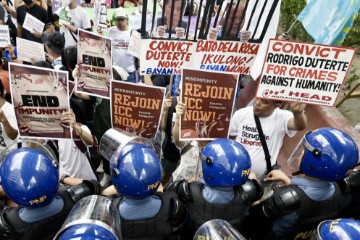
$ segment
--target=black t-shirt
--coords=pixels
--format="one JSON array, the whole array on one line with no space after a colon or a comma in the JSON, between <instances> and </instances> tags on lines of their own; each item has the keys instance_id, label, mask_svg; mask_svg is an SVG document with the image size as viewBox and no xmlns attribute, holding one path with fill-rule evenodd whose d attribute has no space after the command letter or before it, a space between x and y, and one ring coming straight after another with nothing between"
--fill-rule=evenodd
<instances>
[{"instance_id":1,"label":"black t-shirt","mask_svg":"<svg viewBox=\"0 0 360 240\"><path fill-rule=\"evenodd\" d=\"M5 10L1 5L0 10L0 20L3 20L4 22L5 23L7 19L5 21Z\"/></svg>"},{"instance_id":2,"label":"black t-shirt","mask_svg":"<svg viewBox=\"0 0 360 240\"><path fill-rule=\"evenodd\" d=\"M46 25L52 24L51 23L48 19L48 15L47 11L43 8L35 4L30 8L28 8L24 5L18 7L16 13L17 11L17 23L22 26L25 20L26 14L28 13L30 14L42 22ZM37 42L42 43L42 39L40 38L35 38L33 34L27 30L23 28L22 31L22 35L21 37L25 39Z\"/></svg>"}]
</instances>

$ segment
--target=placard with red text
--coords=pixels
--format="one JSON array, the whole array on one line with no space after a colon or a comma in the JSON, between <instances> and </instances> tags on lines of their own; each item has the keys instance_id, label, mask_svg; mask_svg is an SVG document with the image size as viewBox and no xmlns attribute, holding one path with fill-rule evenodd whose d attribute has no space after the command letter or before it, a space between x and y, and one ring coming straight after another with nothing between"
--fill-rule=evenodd
<instances>
[{"instance_id":1,"label":"placard with red text","mask_svg":"<svg viewBox=\"0 0 360 240\"><path fill-rule=\"evenodd\" d=\"M198 40L196 46L196 51L192 59L192 68L202 70L217 72L222 72L242 74L248 75L257 55L260 44L256 43L243 42L237 41L216 41Z\"/></svg>"},{"instance_id":2,"label":"placard with red text","mask_svg":"<svg viewBox=\"0 0 360 240\"><path fill-rule=\"evenodd\" d=\"M221 73L187 69L183 69L182 78L182 82L181 99L186 107L185 113L181 116L180 131L180 140L210 140L218 138L227 138L230 124L230 120L232 113L239 75L237 74Z\"/></svg>"},{"instance_id":3,"label":"placard with red text","mask_svg":"<svg viewBox=\"0 0 360 240\"><path fill-rule=\"evenodd\" d=\"M345 80L355 54L355 49L350 48L338 47L289 41L284 41L272 39L270 41L261 77L259 83L256 96L260 98L265 98L284 101L300 101L304 103L328 106L333 106Z\"/></svg>"},{"instance_id":4,"label":"placard with red text","mask_svg":"<svg viewBox=\"0 0 360 240\"><path fill-rule=\"evenodd\" d=\"M142 39L141 42L140 63L141 61L140 70L140 74L143 75L149 74L154 75L166 75L181 74L181 67L189 66L191 61L192 56L195 51L195 47L196 43L188 41L183 41L147 39Z\"/></svg>"},{"instance_id":5,"label":"placard with red text","mask_svg":"<svg viewBox=\"0 0 360 240\"><path fill-rule=\"evenodd\" d=\"M136 135L150 139L150 138L154 138L159 126L165 92L165 88L159 87L135 84L123 82L111 81L111 100L112 124L114 128L119 128Z\"/></svg>"},{"instance_id":6,"label":"placard with red text","mask_svg":"<svg viewBox=\"0 0 360 240\"><path fill-rule=\"evenodd\" d=\"M42 68L14 63L10 63L9 66L12 103L14 107L20 134L20 137L33 138L71 138L70 126L62 121L62 114L70 110L68 87L68 71L57 71L52 69Z\"/></svg>"},{"instance_id":7,"label":"placard with red text","mask_svg":"<svg viewBox=\"0 0 360 240\"><path fill-rule=\"evenodd\" d=\"M95 96L109 98L109 90L110 80L112 77L112 57L111 39L106 37L101 36L84 30L79 29L79 40L77 44L78 52L78 63L80 75L76 80L76 91Z\"/></svg>"}]
</instances>

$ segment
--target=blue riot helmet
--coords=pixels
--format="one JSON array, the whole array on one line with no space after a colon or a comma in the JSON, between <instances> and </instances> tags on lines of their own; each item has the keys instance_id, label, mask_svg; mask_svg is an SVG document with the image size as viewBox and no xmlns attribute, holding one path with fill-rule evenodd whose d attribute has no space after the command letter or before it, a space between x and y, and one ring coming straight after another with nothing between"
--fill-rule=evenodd
<instances>
[{"instance_id":1,"label":"blue riot helmet","mask_svg":"<svg viewBox=\"0 0 360 240\"><path fill-rule=\"evenodd\" d=\"M126 197L141 199L153 195L157 190L160 184L162 172L160 160L152 149L140 143L128 143L120 152L117 156L115 152L111 160L110 167L111 169L112 181L115 187L120 194Z\"/></svg>"},{"instance_id":2,"label":"blue riot helmet","mask_svg":"<svg viewBox=\"0 0 360 240\"><path fill-rule=\"evenodd\" d=\"M197 230L193 238L193 240L207 239L216 240L222 240L226 239L237 240L246 240L246 238L241 235L231 224L224 220L220 219L214 219L206 222Z\"/></svg>"},{"instance_id":3,"label":"blue riot helmet","mask_svg":"<svg viewBox=\"0 0 360 240\"><path fill-rule=\"evenodd\" d=\"M61 240L112 240L117 240L113 233L112 233L108 230L98 225L91 224L87 223L89 224L79 224L71 227L58 239Z\"/></svg>"},{"instance_id":4,"label":"blue riot helmet","mask_svg":"<svg viewBox=\"0 0 360 240\"><path fill-rule=\"evenodd\" d=\"M288 161L289 166L293 169L299 171L293 174L303 173L308 176L327 181L336 181L341 180L347 176L356 166L358 161L359 153L357 145L349 135L342 131L334 128L320 128L306 133L303 138L293 152Z\"/></svg>"},{"instance_id":5,"label":"blue riot helmet","mask_svg":"<svg viewBox=\"0 0 360 240\"><path fill-rule=\"evenodd\" d=\"M343 240L347 239L349 240L356 239L360 239L360 221L352 219L350 219L342 218L344 219L327 220L320 223L317 228L316 237L315 239L320 240L329 240L327 239L336 240Z\"/></svg>"},{"instance_id":6,"label":"blue riot helmet","mask_svg":"<svg viewBox=\"0 0 360 240\"><path fill-rule=\"evenodd\" d=\"M1 183L5 193L8 197L19 205L33 208L47 205L52 201L58 190L58 185L59 175L54 160L47 154L35 148L23 147L25 148L16 149L11 152L6 156L5 156L0 168Z\"/></svg>"},{"instance_id":7,"label":"blue riot helmet","mask_svg":"<svg viewBox=\"0 0 360 240\"><path fill-rule=\"evenodd\" d=\"M207 144L200 154L202 165L204 181L206 182L206 184L212 187L225 187L241 185L247 180L251 170L251 162L250 157L248 153L244 147L239 143L235 141L228 139L223 138L214 140Z\"/></svg>"},{"instance_id":8,"label":"blue riot helmet","mask_svg":"<svg viewBox=\"0 0 360 240\"><path fill-rule=\"evenodd\" d=\"M81 200L74 205L62 226L54 238L56 240L121 240L121 221L119 211L111 201L111 200L105 197L97 195L92 195L81 199Z\"/></svg>"}]
</instances>

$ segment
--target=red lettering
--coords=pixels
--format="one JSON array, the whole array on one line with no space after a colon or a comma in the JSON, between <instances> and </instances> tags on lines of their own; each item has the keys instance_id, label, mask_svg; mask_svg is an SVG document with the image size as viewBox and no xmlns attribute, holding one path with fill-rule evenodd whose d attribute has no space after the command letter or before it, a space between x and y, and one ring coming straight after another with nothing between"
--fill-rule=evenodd
<instances>
[{"instance_id":1,"label":"red lettering","mask_svg":"<svg viewBox=\"0 0 360 240\"><path fill-rule=\"evenodd\" d=\"M338 73L336 72L329 72L328 75L328 79L326 80L332 81L336 81L337 79Z\"/></svg>"},{"instance_id":2,"label":"red lettering","mask_svg":"<svg viewBox=\"0 0 360 240\"><path fill-rule=\"evenodd\" d=\"M156 44L157 41L156 40L151 42L150 41L149 48L152 50L156 50L156 47L152 45Z\"/></svg>"},{"instance_id":3,"label":"red lettering","mask_svg":"<svg viewBox=\"0 0 360 240\"><path fill-rule=\"evenodd\" d=\"M338 48L333 48L333 51L335 51L335 55L334 58L337 59L338 59L340 53L342 52L346 52L348 50L344 49Z\"/></svg>"}]
</instances>

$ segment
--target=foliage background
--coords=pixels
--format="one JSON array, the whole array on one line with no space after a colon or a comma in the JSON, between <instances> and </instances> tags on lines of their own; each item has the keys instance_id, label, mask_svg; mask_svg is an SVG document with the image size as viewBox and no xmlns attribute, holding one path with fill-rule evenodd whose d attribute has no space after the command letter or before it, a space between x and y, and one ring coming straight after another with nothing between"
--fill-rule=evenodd
<instances>
[{"instance_id":1,"label":"foliage background","mask_svg":"<svg viewBox=\"0 0 360 240\"><path fill-rule=\"evenodd\" d=\"M281 13L279 26L278 31L278 35L286 32L293 23L302 10L306 5L306 0L282 0L281 5ZM360 55L360 19L359 14L354 22L353 27L347 35L344 41L343 46L348 47L352 47L357 49L357 54ZM304 42L313 42L312 38L308 35L300 22L296 22L295 24L289 32L288 38L294 40ZM359 68L354 62L348 76L346 82L349 86L354 82L360 79L358 72Z\"/></svg>"}]
</instances>

